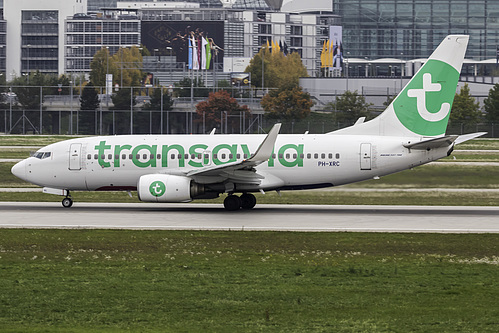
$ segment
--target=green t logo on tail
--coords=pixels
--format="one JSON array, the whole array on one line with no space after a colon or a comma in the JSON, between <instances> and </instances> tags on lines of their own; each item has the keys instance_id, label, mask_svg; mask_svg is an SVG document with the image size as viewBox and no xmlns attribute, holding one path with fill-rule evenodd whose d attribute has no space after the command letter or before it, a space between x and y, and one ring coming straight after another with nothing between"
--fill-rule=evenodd
<instances>
[{"instance_id":1,"label":"green t logo on tail","mask_svg":"<svg viewBox=\"0 0 499 333\"><path fill-rule=\"evenodd\" d=\"M425 136L433 136L445 134L452 104L456 91L457 84L459 77L459 72L452 66L444 62L437 60L429 60L416 75L410 83L404 90L395 100L393 104L394 110L397 117L406 128L417 134Z\"/></svg>"}]
</instances>

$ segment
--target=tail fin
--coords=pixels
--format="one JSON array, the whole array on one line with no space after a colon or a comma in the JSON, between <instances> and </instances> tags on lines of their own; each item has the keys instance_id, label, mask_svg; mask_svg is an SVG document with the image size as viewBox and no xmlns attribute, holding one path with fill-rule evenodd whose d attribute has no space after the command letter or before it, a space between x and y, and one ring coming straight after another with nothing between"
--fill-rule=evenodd
<instances>
[{"instance_id":1,"label":"tail fin","mask_svg":"<svg viewBox=\"0 0 499 333\"><path fill-rule=\"evenodd\" d=\"M373 120L336 131L329 134L351 134L397 136L414 136L437 137L445 134L456 89L469 38L467 35L450 35L445 38L420 69L382 114Z\"/></svg>"}]
</instances>

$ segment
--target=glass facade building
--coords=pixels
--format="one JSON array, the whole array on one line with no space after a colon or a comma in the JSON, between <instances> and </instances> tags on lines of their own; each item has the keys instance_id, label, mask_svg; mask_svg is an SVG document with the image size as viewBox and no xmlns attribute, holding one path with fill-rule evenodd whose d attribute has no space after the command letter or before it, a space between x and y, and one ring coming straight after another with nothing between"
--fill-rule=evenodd
<instances>
[{"instance_id":1,"label":"glass facade building","mask_svg":"<svg viewBox=\"0 0 499 333\"><path fill-rule=\"evenodd\" d=\"M374 59L381 58L415 59L428 57L445 36L449 34L470 34L470 41L466 57L475 60L482 60L496 57L496 50L499 45L499 1L494 0L364 0L336 0L334 4L335 8L335 14L342 16L344 52L349 52L349 57Z\"/></svg>"}]
</instances>

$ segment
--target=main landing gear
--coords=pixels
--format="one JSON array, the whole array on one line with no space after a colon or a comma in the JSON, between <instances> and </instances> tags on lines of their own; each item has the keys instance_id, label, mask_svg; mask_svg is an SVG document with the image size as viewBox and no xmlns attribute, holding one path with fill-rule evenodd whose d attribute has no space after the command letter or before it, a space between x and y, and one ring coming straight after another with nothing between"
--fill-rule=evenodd
<instances>
[{"instance_id":1,"label":"main landing gear","mask_svg":"<svg viewBox=\"0 0 499 333\"><path fill-rule=\"evenodd\" d=\"M241 197L231 194L226 197L224 201L224 206L226 210L231 211L235 211L240 209L241 208L247 210L254 208L256 204L256 199L254 195L249 193L245 193L240 196Z\"/></svg>"},{"instance_id":2,"label":"main landing gear","mask_svg":"<svg viewBox=\"0 0 499 333\"><path fill-rule=\"evenodd\" d=\"M69 191L68 191L66 196L62 201L62 203L63 207L68 208L69 208L73 205L73 201L71 197L70 196Z\"/></svg>"}]
</instances>

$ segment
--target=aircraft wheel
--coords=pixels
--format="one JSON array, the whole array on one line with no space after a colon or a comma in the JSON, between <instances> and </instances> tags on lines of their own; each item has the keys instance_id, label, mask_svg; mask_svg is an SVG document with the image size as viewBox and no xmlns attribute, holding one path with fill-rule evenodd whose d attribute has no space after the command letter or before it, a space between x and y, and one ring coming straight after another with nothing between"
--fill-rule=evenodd
<instances>
[{"instance_id":1,"label":"aircraft wheel","mask_svg":"<svg viewBox=\"0 0 499 333\"><path fill-rule=\"evenodd\" d=\"M230 195L226 197L224 201L224 206L226 210L231 211L235 211L241 208L241 198L237 196L233 195Z\"/></svg>"},{"instance_id":2,"label":"aircraft wheel","mask_svg":"<svg viewBox=\"0 0 499 333\"><path fill-rule=\"evenodd\" d=\"M256 198L253 194L247 193L243 194L242 194L240 198L241 200L241 205L242 209L248 210L254 208L254 207L256 204Z\"/></svg>"},{"instance_id":3,"label":"aircraft wheel","mask_svg":"<svg viewBox=\"0 0 499 333\"><path fill-rule=\"evenodd\" d=\"M73 204L73 200L71 198L67 197L63 199L62 202L63 207L68 208L70 208Z\"/></svg>"}]
</instances>

